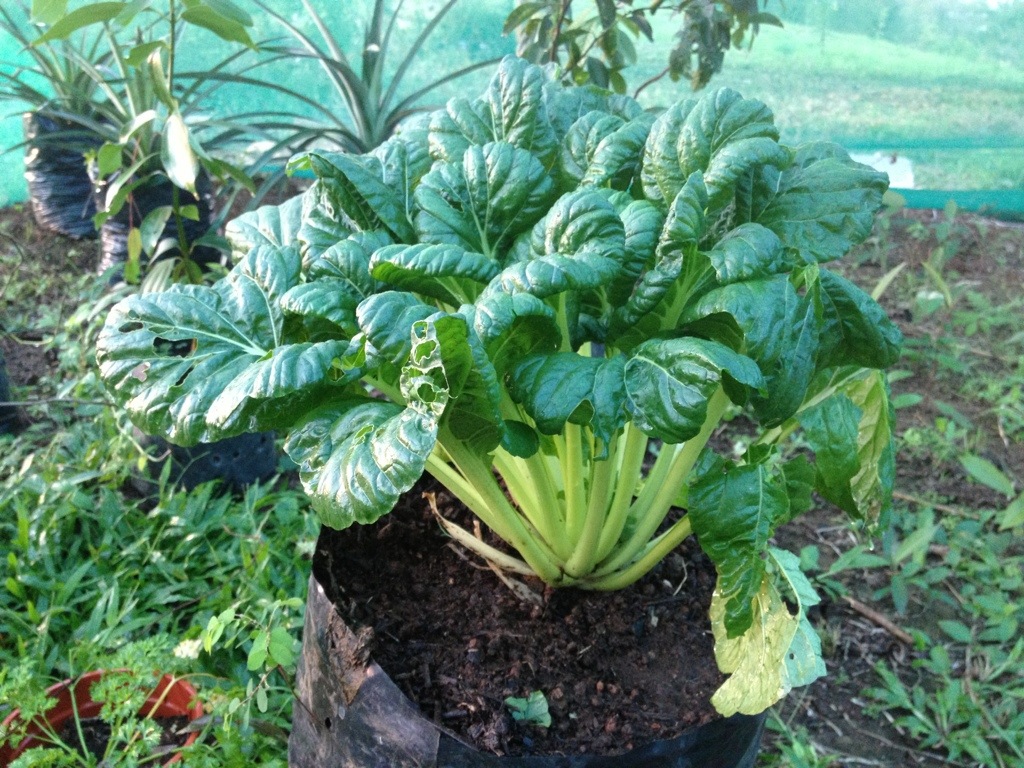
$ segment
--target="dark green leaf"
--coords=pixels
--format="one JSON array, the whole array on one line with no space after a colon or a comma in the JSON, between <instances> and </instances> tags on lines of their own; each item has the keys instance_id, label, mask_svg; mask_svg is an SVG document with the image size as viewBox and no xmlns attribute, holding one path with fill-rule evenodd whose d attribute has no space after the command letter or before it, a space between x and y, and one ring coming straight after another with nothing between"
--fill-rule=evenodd
<instances>
[{"instance_id":1,"label":"dark green leaf","mask_svg":"<svg viewBox=\"0 0 1024 768\"><path fill-rule=\"evenodd\" d=\"M842 257L854 245L863 241L871 232L875 213L881 205L882 197L888 185L887 176L851 160L842 148L832 144L818 143L798 147L792 166L781 173L771 168L762 170L762 178L755 186L753 215L751 219L774 231L782 240L794 263L825 262Z\"/></svg>"},{"instance_id":2,"label":"dark green leaf","mask_svg":"<svg viewBox=\"0 0 1024 768\"><path fill-rule=\"evenodd\" d=\"M298 282L299 258L295 249L273 249L256 247L228 276L213 287L179 286L165 293L137 295L122 302L111 313L97 341L97 357L104 380L117 401L123 404L136 424L148 434L160 434L181 445L219 439L244 431L240 425L224 431L205 420L214 402L249 366L268 356L285 341L281 337L283 317L277 303L282 294Z\"/></svg>"},{"instance_id":3,"label":"dark green leaf","mask_svg":"<svg viewBox=\"0 0 1024 768\"><path fill-rule=\"evenodd\" d=\"M726 374L741 385L754 388L763 386L762 375L753 361L718 343L696 338L649 340L636 348L625 367L625 381L628 407L634 424L647 434L670 443L682 443L698 434L706 419L708 402Z\"/></svg>"},{"instance_id":4,"label":"dark green leaf","mask_svg":"<svg viewBox=\"0 0 1024 768\"><path fill-rule=\"evenodd\" d=\"M765 465L727 466L723 463L695 481L689 495L689 515L701 547L715 564L719 575L717 590L726 602L724 621L728 637L737 637L746 632L753 622L753 602L762 585L766 570L764 555L778 520L785 516L788 506L785 478Z\"/></svg>"},{"instance_id":5,"label":"dark green leaf","mask_svg":"<svg viewBox=\"0 0 1024 768\"><path fill-rule=\"evenodd\" d=\"M303 222L302 212L303 200L302 196L296 196L281 204L263 206L254 211L244 213L230 221L225 228L225 234L231 244L233 253L237 259L245 255L251 248L261 244L283 247L297 244L299 231Z\"/></svg>"},{"instance_id":6,"label":"dark green leaf","mask_svg":"<svg viewBox=\"0 0 1024 768\"><path fill-rule=\"evenodd\" d=\"M530 153L505 143L491 143L482 147L472 146L466 151L461 164L440 164L424 177L414 196L420 209L416 217L416 227L420 240L430 243L448 243L501 261L515 237L528 229L547 212L555 193L554 184L538 160Z\"/></svg>"},{"instance_id":7,"label":"dark green leaf","mask_svg":"<svg viewBox=\"0 0 1024 768\"><path fill-rule=\"evenodd\" d=\"M508 387L513 399L523 405L542 433L549 434L561 434L567 422L590 427L602 445L595 458L606 458L608 445L614 435L626 422L624 372L625 358L620 355L609 359L582 356L574 353L565 352L556 354L534 355L526 358L513 369Z\"/></svg>"},{"instance_id":8,"label":"dark green leaf","mask_svg":"<svg viewBox=\"0 0 1024 768\"><path fill-rule=\"evenodd\" d=\"M409 355L411 347L410 334L413 324L436 314L436 309L425 304L413 294L395 291L388 291L367 297L357 308L357 320L360 328L366 335L375 352L382 360L397 366L404 365Z\"/></svg>"},{"instance_id":9,"label":"dark green leaf","mask_svg":"<svg viewBox=\"0 0 1024 768\"><path fill-rule=\"evenodd\" d=\"M823 268L819 274L823 320L820 366L851 365L879 368L891 367L899 358L903 335L877 303L865 292L849 281Z\"/></svg>"},{"instance_id":10,"label":"dark green leaf","mask_svg":"<svg viewBox=\"0 0 1024 768\"><path fill-rule=\"evenodd\" d=\"M373 277L398 289L413 291L438 299L456 307L463 303L474 300L482 287L488 283L498 272L498 264L479 253L472 253L452 245L395 245L376 250L370 261L369 268Z\"/></svg>"},{"instance_id":11,"label":"dark green leaf","mask_svg":"<svg viewBox=\"0 0 1024 768\"><path fill-rule=\"evenodd\" d=\"M362 231L387 230L399 241L411 241L414 235L411 223L406 216L406 206L402 190L396 190L385 182L383 165L379 159L370 155L355 156L342 153L322 153L316 152L309 155L312 168L322 185L325 194L335 210L342 212L354 228Z\"/></svg>"}]
</instances>

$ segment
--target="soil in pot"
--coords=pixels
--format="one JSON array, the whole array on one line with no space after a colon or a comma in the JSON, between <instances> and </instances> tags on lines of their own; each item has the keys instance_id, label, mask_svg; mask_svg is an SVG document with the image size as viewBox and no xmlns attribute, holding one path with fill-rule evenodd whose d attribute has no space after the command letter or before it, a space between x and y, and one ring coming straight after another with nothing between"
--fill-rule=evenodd
<instances>
[{"instance_id":1,"label":"soil in pot","mask_svg":"<svg viewBox=\"0 0 1024 768\"><path fill-rule=\"evenodd\" d=\"M112 735L112 726L98 717L80 718L77 725L73 719L65 723L59 734L62 741L69 745L76 745L81 752L101 759L106 754ZM161 729L161 736L155 751L156 753L168 752L184 746L190 734L184 730L191 721L186 715L165 717L155 717L150 719Z\"/></svg>"},{"instance_id":2,"label":"soil in pot","mask_svg":"<svg viewBox=\"0 0 1024 768\"><path fill-rule=\"evenodd\" d=\"M488 567L456 548L441 532L421 493L435 491L441 513L471 527L472 518L428 478L403 497L395 511L374 525L322 532L313 572L350 626L372 628L371 656L430 719L482 751L503 754L616 754L651 741L673 738L689 728L718 718L708 699L723 680L713 660L713 645L707 613L715 581L714 568L692 540L679 549L657 570L631 588L610 593L544 589L540 581L529 585L542 597L538 605L517 597ZM546 694L553 722L549 729L515 722L504 702L507 696L524 697L534 690Z\"/></svg>"}]
</instances>

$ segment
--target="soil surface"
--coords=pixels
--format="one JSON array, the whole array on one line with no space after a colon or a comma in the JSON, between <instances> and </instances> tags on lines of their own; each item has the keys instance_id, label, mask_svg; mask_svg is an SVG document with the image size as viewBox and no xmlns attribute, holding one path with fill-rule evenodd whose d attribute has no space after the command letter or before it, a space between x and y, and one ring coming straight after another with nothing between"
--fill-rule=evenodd
<instances>
[{"instance_id":1,"label":"soil surface","mask_svg":"<svg viewBox=\"0 0 1024 768\"><path fill-rule=\"evenodd\" d=\"M377 524L338 532L324 529L313 570L352 627L373 628L372 656L427 716L480 749L500 754L607 754L621 752L654 740L675 737L687 728L718 718L708 700L723 680L714 663L708 609L715 582L714 567L690 539L644 580L630 588L607 594L568 589L545 591L541 582L526 584L540 598L534 602L520 598L487 567L445 537L422 495L435 492L440 514L472 527L468 513L428 478L402 498L397 509ZM515 721L504 701L508 697L526 698L534 690L546 694L553 724L548 728Z\"/></svg>"},{"instance_id":2,"label":"soil surface","mask_svg":"<svg viewBox=\"0 0 1024 768\"><path fill-rule=\"evenodd\" d=\"M112 725L99 717L81 718L77 724L73 718L67 721L61 730L60 737L65 744L74 745L83 754L91 755L101 760L108 750L112 733ZM151 718L162 730L161 738L154 752L158 754L182 747L190 735L182 730L190 723L188 716L181 716L157 717ZM78 727L82 732L79 738Z\"/></svg>"}]
</instances>

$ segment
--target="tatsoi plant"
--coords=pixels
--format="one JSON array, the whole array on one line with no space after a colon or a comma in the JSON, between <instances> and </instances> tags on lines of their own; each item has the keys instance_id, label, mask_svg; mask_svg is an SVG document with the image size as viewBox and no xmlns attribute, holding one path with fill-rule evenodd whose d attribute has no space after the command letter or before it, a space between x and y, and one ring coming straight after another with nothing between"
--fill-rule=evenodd
<instances>
[{"instance_id":1,"label":"tatsoi plant","mask_svg":"<svg viewBox=\"0 0 1024 768\"><path fill-rule=\"evenodd\" d=\"M365 156L311 151L292 162L319 179L301 198L244 215L228 226L239 261L220 283L132 297L115 306L102 332L98 353L103 379L140 428L184 445L266 428L286 431L286 447L324 524L338 528L380 519L425 470L438 479L516 554L485 543L448 519L443 525L460 543L508 571L535 575L550 585L610 591L637 581L692 532L718 569L718 588L710 611L719 666L731 676L713 700L719 711L755 713L823 672L817 637L804 614L817 598L792 555L769 546L776 527L808 509L814 490L871 527L888 513L893 472L891 413L882 368L897 360L900 335L870 296L823 267L868 235L887 180L830 143L784 147L768 108L727 89L679 102L655 118L630 99L587 88L562 88L536 67L508 57L481 98L458 98ZM741 456L717 454L708 442L737 405L761 427Z\"/></svg>"}]
</instances>

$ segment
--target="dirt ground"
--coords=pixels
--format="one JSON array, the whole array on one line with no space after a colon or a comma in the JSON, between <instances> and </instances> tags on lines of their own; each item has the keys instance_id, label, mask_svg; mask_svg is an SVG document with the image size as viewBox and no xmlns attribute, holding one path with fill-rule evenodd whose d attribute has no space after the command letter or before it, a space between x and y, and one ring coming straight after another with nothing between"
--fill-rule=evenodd
<instances>
[{"instance_id":1,"label":"dirt ground","mask_svg":"<svg viewBox=\"0 0 1024 768\"><path fill-rule=\"evenodd\" d=\"M875 682L874 665L883 660L909 672L916 651L899 637L900 628L929 625L937 619L933 606L911 601L907 616L897 616L891 604L871 601L883 570L847 574L846 585L855 602L825 599L813 618L826 643L828 675L804 690L794 691L777 710L785 722L806 727L814 742L872 766L943 765L941 757L918 749L887 719L866 715L861 690ZM43 337L30 320L49 310L65 318L73 309L74 294L65 288L69 281L48 279L72 272L90 275L98 259L95 242L73 241L38 229L25 209L17 207L0 211L0 246L17 254L16 261L0 262L0 341L17 395L31 396L31 386L53 369L56 356L42 344ZM893 384L893 394L919 394L920 402L898 410L897 430L930 427L946 406L953 406L978 426L983 439L977 450L1014 478L1024 479L1024 445L1006 438L992 411L981 408L956 378L944 374L923 355L907 356L897 367L909 373ZM944 265L946 279L961 287L981 293L996 306L1018 296L1024 281L1024 227L963 214L957 218L957 254ZM890 269L904 262L906 275L915 272L933 254L937 243L920 232L941 220L941 211L900 212L892 217L887 232L862 247L844 268L846 275L869 291ZM1002 502L997 494L969 481L956 460L943 461L925 452L905 451L897 457L897 502L910 508L923 499L977 509L998 507ZM812 544L818 546L826 564L857 542L836 511L823 505L778 533L778 544L795 551ZM880 300L911 342L919 347L941 343L941 320L916 312L913 296L895 282ZM28 271L37 278L31 291L12 294L7 289L12 270ZM929 556L940 563L944 553L938 547ZM984 348L971 352L984 357Z\"/></svg>"}]
</instances>

